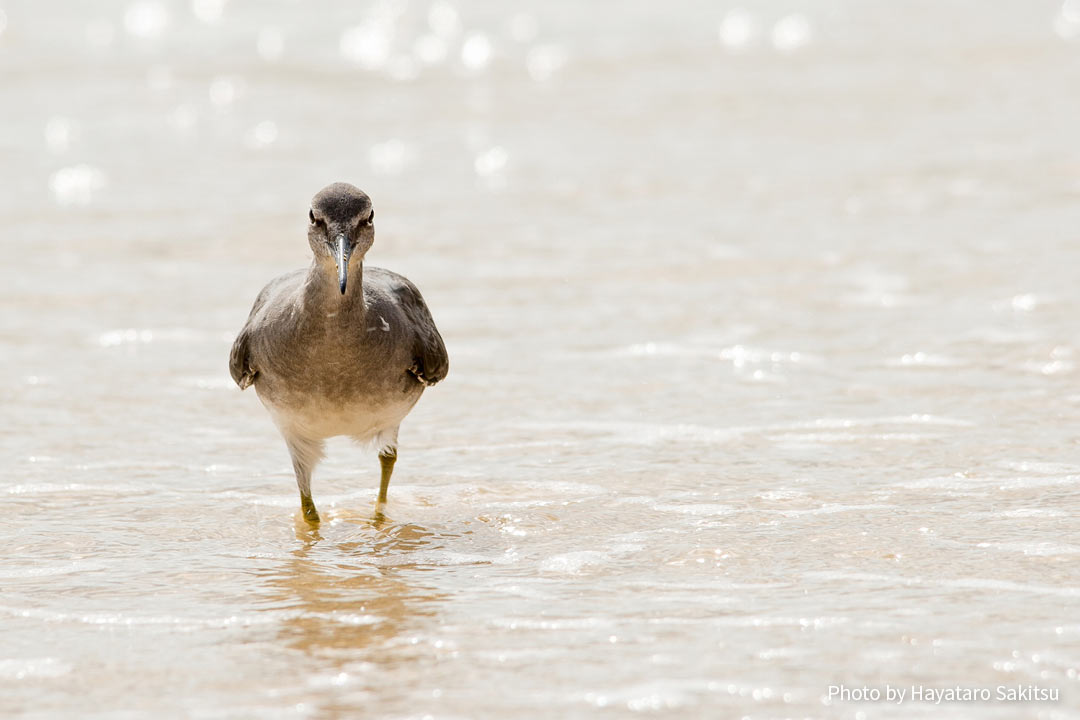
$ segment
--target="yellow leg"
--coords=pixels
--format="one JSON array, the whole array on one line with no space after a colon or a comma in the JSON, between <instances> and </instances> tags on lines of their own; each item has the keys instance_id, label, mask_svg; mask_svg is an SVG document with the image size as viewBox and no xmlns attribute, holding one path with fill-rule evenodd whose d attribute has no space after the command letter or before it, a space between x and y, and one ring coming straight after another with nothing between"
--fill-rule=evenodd
<instances>
[{"instance_id":1,"label":"yellow leg","mask_svg":"<svg viewBox=\"0 0 1080 720\"><path fill-rule=\"evenodd\" d=\"M379 458L381 466L381 474L380 487L377 502L377 507L381 507L387 501L387 492L394 465L396 461L397 455L395 448L384 448L379 454Z\"/></svg>"},{"instance_id":2,"label":"yellow leg","mask_svg":"<svg viewBox=\"0 0 1080 720\"><path fill-rule=\"evenodd\" d=\"M291 457L300 495L303 516L308 523L315 525L321 521L312 498L311 489L311 473L322 455L323 445L321 441L313 441L287 433L282 430Z\"/></svg>"},{"instance_id":3,"label":"yellow leg","mask_svg":"<svg viewBox=\"0 0 1080 720\"><path fill-rule=\"evenodd\" d=\"M313 501L310 495L305 496L301 495L301 503L303 515L306 521L311 524L320 524L320 518Z\"/></svg>"}]
</instances>

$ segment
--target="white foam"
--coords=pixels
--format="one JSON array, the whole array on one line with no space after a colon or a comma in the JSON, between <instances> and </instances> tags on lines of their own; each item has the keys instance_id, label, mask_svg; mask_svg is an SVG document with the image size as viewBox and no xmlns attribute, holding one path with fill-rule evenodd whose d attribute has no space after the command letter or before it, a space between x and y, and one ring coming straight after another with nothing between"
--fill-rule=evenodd
<instances>
[{"instance_id":1,"label":"white foam","mask_svg":"<svg viewBox=\"0 0 1080 720\"><path fill-rule=\"evenodd\" d=\"M1005 477L975 475L971 476L960 473L949 476L940 476L911 481L898 482L893 486L911 489L945 489L962 490L974 488L982 488L987 489L995 487L1000 490L1008 490L1065 485L1074 485L1080 482L1080 475L1047 476Z\"/></svg>"},{"instance_id":2,"label":"white foam","mask_svg":"<svg viewBox=\"0 0 1080 720\"><path fill-rule=\"evenodd\" d=\"M614 626L614 620L609 618L593 617L553 619L542 619L523 617L508 617L494 619L488 622L493 626L512 630L522 629L541 630L585 630L603 628L608 628Z\"/></svg>"},{"instance_id":3,"label":"white foam","mask_svg":"<svg viewBox=\"0 0 1080 720\"><path fill-rule=\"evenodd\" d=\"M775 437L779 442L810 444L862 442L868 439L873 439L894 442L919 442L937 438L937 435L912 433L865 433L861 434L851 433L786 433Z\"/></svg>"},{"instance_id":4,"label":"white foam","mask_svg":"<svg viewBox=\"0 0 1080 720\"><path fill-rule=\"evenodd\" d=\"M946 580L938 580L919 577L905 577L881 574L837 571L811 571L803 574L803 577L831 581L853 581L872 582L892 586L924 586L963 589L983 589L1062 597L1080 597L1080 587L1065 587L1018 583L1013 581L978 578L965 578Z\"/></svg>"},{"instance_id":5,"label":"white foam","mask_svg":"<svg viewBox=\"0 0 1080 720\"><path fill-rule=\"evenodd\" d=\"M14 579L40 577L60 575L97 570L104 568L104 564L98 562L82 561L74 561L63 565L41 566L19 568L11 566L0 568L0 578L7 579Z\"/></svg>"},{"instance_id":6,"label":"white foam","mask_svg":"<svg viewBox=\"0 0 1080 720\"><path fill-rule=\"evenodd\" d=\"M596 551L578 551L551 556L541 563L541 570L548 572L575 574L582 572L587 567L603 564L611 558L608 554Z\"/></svg>"},{"instance_id":7,"label":"white foam","mask_svg":"<svg viewBox=\"0 0 1080 720\"><path fill-rule=\"evenodd\" d=\"M756 496L760 499L768 501L782 501L799 499L804 498L809 494L805 491L791 490L774 490L760 493Z\"/></svg>"},{"instance_id":8,"label":"white foam","mask_svg":"<svg viewBox=\"0 0 1080 720\"><path fill-rule=\"evenodd\" d=\"M385 618L369 614L334 612L320 612L297 610L268 611L238 615L210 617L195 617L171 615L143 615L101 612L75 613L58 612L36 608L18 608L0 605L0 612L10 616L59 623L77 623L89 625L138 627L170 626L184 628L216 628L262 626L298 619L317 619L352 626L372 625L383 622Z\"/></svg>"},{"instance_id":9,"label":"white foam","mask_svg":"<svg viewBox=\"0 0 1080 720\"><path fill-rule=\"evenodd\" d=\"M805 421L759 425L716 427L695 424L631 422L625 421L597 422L590 421L547 423L523 423L518 426L524 429L558 430L563 433L569 432L579 435L602 433L616 436L633 444L649 444L679 442L711 444L737 441L747 436L762 435L767 436L804 429L820 429L825 430L863 428L871 428L884 425L922 425L952 427L972 427L974 422L937 415L913 413L909 415L860 418L821 418ZM880 439L910 442L931 438L931 436L912 433L878 433L868 437ZM846 436L840 435L833 441L844 442L865 439L867 435L858 436L852 433ZM802 441L827 442L828 436L803 435ZM800 436L792 435L790 439L797 440Z\"/></svg>"},{"instance_id":10,"label":"white foam","mask_svg":"<svg viewBox=\"0 0 1080 720\"><path fill-rule=\"evenodd\" d=\"M1048 542L1031 542L980 542L975 547L988 548L1020 553L1030 556L1052 556L1080 554L1080 546Z\"/></svg>"},{"instance_id":11,"label":"white foam","mask_svg":"<svg viewBox=\"0 0 1080 720\"><path fill-rule=\"evenodd\" d=\"M127 494L138 492L147 492L145 488L129 485L112 484L58 483L27 483L13 485L2 488L4 492L13 495L28 495L62 493L81 493L85 492L92 493Z\"/></svg>"},{"instance_id":12,"label":"white foam","mask_svg":"<svg viewBox=\"0 0 1080 720\"><path fill-rule=\"evenodd\" d=\"M1018 508L1018 509L1003 511L990 514L1002 517L1017 518L1040 517L1067 517L1071 514L1055 508Z\"/></svg>"},{"instance_id":13,"label":"white foam","mask_svg":"<svg viewBox=\"0 0 1080 720\"><path fill-rule=\"evenodd\" d=\"M896 510L896 505L880 504L848 505L844 504L833 504L827 503L817 508L807 509L771 510L766 511L784 516L824 515L855 511L876 510Z\"/></svg>"},{"instance_id":14,"label":"white foam","mask_svg":"<svg viewBox=\"0 0 1080 720\"><path fill-rule=\"evenodd\" d=\"M513 562L513 555L509 553L502 555L489 556L480 554L466 553L443 550L423 550L415 552L398 553L385 557L380 557L374 560L375 564L386 567L414 566L412 565L444 567L472 565L505 564Z\"/></svg>"},{"instance_id":15,"label":"white foam","mask_svg":"<svg viewBox=\"0 0 1080 720\"><path fill-rule=\"evenodd\" d=\"M734 514L736 511L734 507L728 505L704 503L694 503L692 504L662 504L654 505L652 509L668 512L672 512L700 516L722 516Z\"/></svg>"},{"instance_id":16,"label":"white foam","mask_svg":"<svg viewBox=\"0 0 1080 720\"><path fill-rule=\"evenodd\" d=\"M56 658L50 657L42 658L20 659L9 658L0 659L0 679L17 680L54 678L63 676L71 672L73 666Z\"/></svg>"},{"instance_id":17,"label":"white foam","mask_svg":"<svg viewBox=\"0 0 1080 720\"><path fill-rule=\"evenodd\" d=\"M1080 465L1070 463L1039 461L1003 461L998 465L1006 469L1024 473L1057 474L1080 474Z\"/></svg>"}]
</instances>

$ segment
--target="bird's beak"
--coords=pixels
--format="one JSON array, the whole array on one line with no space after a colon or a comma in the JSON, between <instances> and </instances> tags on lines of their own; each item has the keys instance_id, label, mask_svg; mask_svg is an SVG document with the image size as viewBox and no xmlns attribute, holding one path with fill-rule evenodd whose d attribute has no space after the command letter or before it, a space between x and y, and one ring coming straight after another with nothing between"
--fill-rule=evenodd
<instances>
[{"instance_id":1,"label":"bird's beak","mask_svg":"<svg viewBox=\"0 0 1080 720\"><path fill-rule=\"evenodd\" d=\"M344 295L346 291L348 265L352 249L345 234L340 234L336 236L335 255L335 259L338 267L339 285L341 294Z\"/></svg>"}]
</instances>

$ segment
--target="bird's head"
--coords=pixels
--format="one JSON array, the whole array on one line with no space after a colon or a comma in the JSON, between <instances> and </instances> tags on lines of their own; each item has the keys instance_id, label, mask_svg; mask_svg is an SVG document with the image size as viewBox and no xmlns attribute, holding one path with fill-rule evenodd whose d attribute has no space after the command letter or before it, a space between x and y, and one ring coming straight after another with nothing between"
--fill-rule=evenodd
<instances>
[{"instance_id":1,"label":"bird's head","mask_svg":"<svg viewBox=\"0 0 1080 720\"><path fill-rule=\"evenodd\" d=\"M364 192L349 184L338 182L325 187L313 197L309 214L308 239L316 260L328 267L335 266L340 292L345 295L351 259L361 263L364 255L374 242L373 211L370 199Z\"/></svg>"}]
</instances>

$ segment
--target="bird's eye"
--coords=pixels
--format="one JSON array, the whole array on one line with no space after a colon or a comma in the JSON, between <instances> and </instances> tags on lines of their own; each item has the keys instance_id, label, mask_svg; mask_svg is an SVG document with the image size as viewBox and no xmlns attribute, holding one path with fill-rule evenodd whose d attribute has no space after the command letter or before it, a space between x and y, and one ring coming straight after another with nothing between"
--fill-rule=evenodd
<instances>
[{"instance_id":1,"label":"bird's eye","mask_svg":"<svg viewBox=\"0 0 1080 720\"><path fill-rule=\"evenodd\" d=\"M312 210L309 210L309 217L311 224L317 227L325 227L325 221L320 218L316 218Z\"/></svg>"},{"instance_id":2,"label":"bird's eye","mask_svg":"<svg viewBox=\"0 0 1080 720\"><path fill-rule=\"evenodd\" d=\"M312 224L315 224L316 220L312 210L309 210L309 219Z\"/></svg>"},{"instance_id":3,"label":"bird's eye","mask_svg":"<svg viewBox=\"0 0 1080 720\"><path fill-rule=\"evenodd\" d=\"M369 224L373 224L374 214L374 210L372 210L366 222Z\"/></svg>"}]
</instances>

